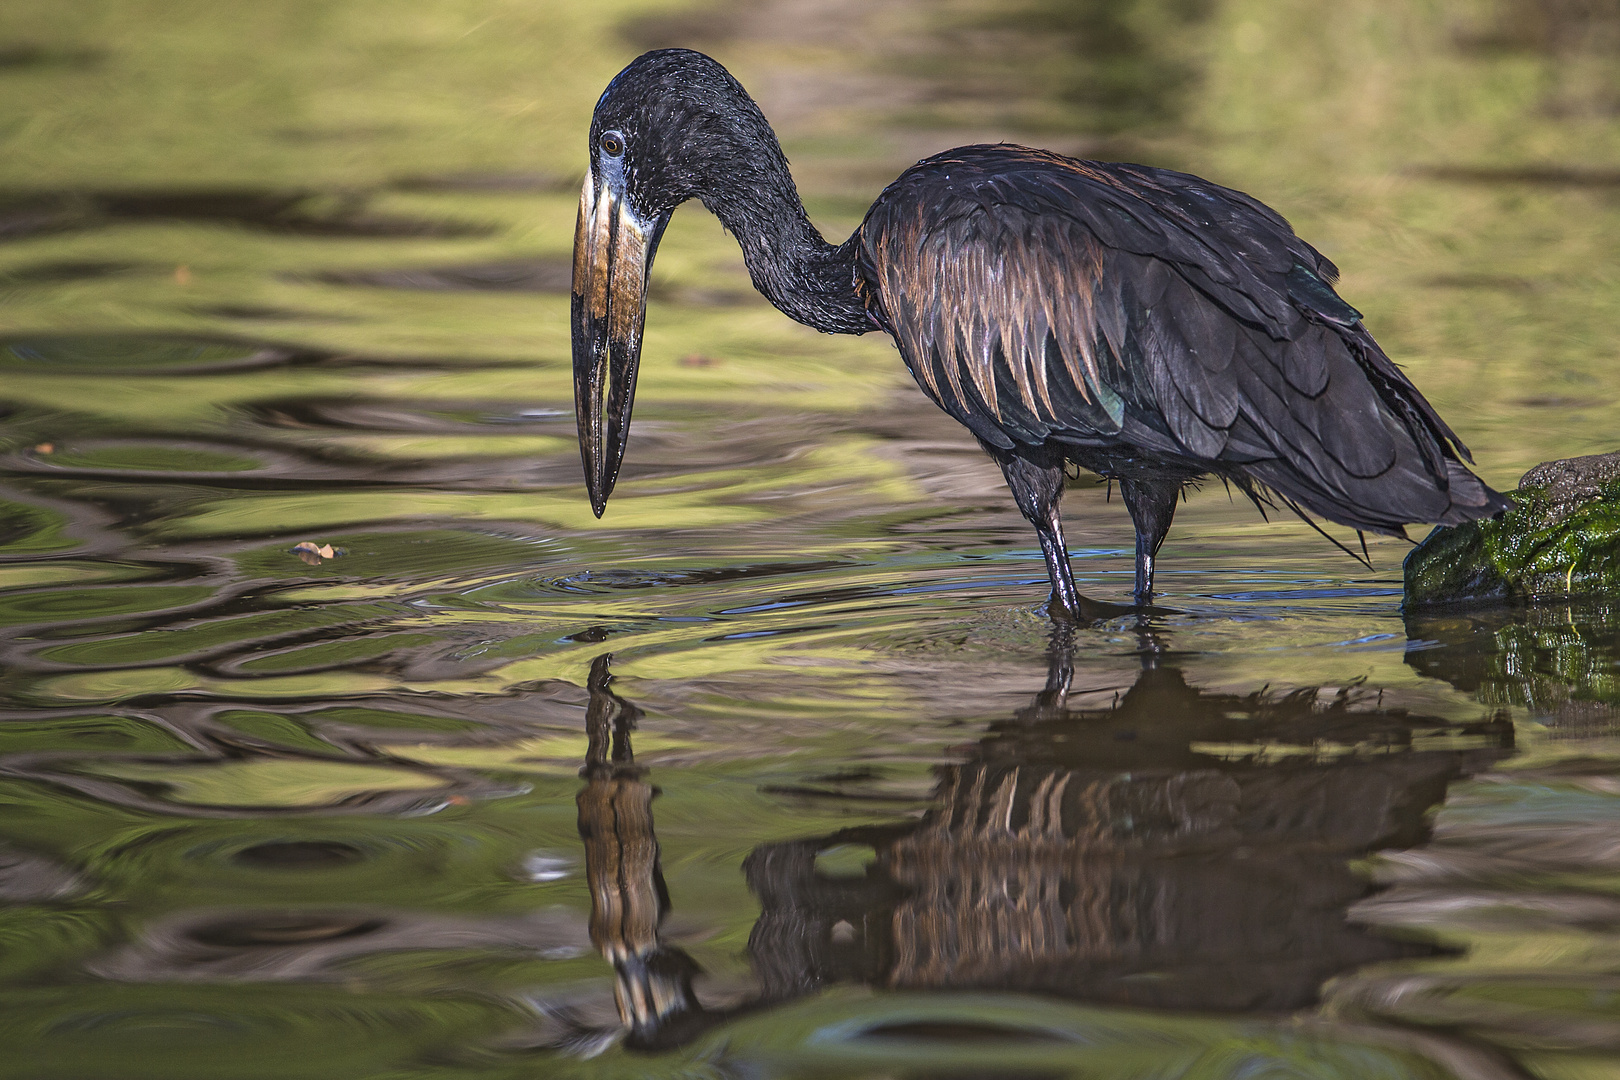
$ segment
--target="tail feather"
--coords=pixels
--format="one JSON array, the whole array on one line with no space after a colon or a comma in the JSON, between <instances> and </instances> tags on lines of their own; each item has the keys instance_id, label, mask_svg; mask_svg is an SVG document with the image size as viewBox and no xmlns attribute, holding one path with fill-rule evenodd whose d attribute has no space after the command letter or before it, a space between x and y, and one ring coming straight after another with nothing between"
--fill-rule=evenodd
<instances>
[{"instance_id":1,"label":"tail feather","mask_svg":"<svg viewBox=\"0 0 1620 1080\"><path fill-rule=\"evenodd\" d=\"M1451 498L1451 505L1439 520L1440 525L1457 525L1475 519L1493 517L1509 508L1512 504L1504 495L1490 488L1458 461L1449 459L1446 463L1448 478L1448 492Z\"/></svg>"},{"instance_id":2,"label":"tail feather","mask_svg":"<svg viewBox=\"0 0 1620 1080\"><path fill-rule=\"evenodd\" d=\"M1455 524L1497 514L1509 505L1505 497L1488 487L1462 463L1468 451L1421 394L1377 346L1363 326L1343 331L1320 326L1297 341L1279 342L1246 333L1235 374L1247 384L1247 407L1230 430L1224 456L1236 470L1265 485L1299 508L1353 529L1404 536L1404 525L1415 523ZM1317 393L1291 392L1276 376L1295 352L1310 352L1323 372Z\"/></svg>"},{"instance_id":3,"label":"tail feather","mask_svg":"<svg viewBox=\"0 0 1620 1080\"><path fill-rule=\"evenodd\" d=\"M1273 459L1246 464L1243 470L1247 477L1278 493L1287 504L1347 527L1387 535L1405 536L1404 525L1418 523L1459 524L1475 519L1491 517L1508 508L1510 502L1453 459L1445 460L1447 479L1443 482L1424 471L1404 470L1337 490L1318 483L1283 460Z\"/></svg>"}]
</instances>

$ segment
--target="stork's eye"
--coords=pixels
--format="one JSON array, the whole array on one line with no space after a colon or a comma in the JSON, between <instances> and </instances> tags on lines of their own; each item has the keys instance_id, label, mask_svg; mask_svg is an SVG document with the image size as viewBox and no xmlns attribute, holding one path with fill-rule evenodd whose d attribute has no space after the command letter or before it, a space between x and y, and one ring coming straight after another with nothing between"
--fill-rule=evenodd
<instances>
[{"instance_id":1,"label":"stork's eye","mask_svg":"<svg viewBox=\"0 0 1620 1080\"><path fill-rule=\"evenodd\" d=\"M605 133L601 136L599 144L604 154L613 157L618 157L624 152L625 144L623 135L618 132L614 131Z\"/></svg>"}]
</instances>

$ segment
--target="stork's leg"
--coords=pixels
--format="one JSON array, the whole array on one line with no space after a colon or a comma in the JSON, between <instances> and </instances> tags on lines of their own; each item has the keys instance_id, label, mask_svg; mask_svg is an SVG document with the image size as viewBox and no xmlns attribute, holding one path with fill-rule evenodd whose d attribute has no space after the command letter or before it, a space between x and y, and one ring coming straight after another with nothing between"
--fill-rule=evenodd
<instances>
[{"instance_id":1,"label":"stork's leg","mask_svg":"<svg viewBox=\"0 0 1620 1080\"><path fill-rule=\"evenodd\" d=\"M1151 604L1156 555L1170 527L1182 485L1182 481L1153 479L1147 480L1120 479L1120 490L1136 530L1135 603L1144 607Z\"/></svg>"},{"instance_id":2,"label":"stork's leg","mask_svg":"<svg viewBox=\"0 0 1620 1080\"><path fill-rule=\"evenodd\" d=\"M1060 612L1074 618L1089 618L1093 603L1080 596L1075 585L1062 528L1059 506L1064 484L1063 459L1055 455L1037 454L1027 457L992 449L1021 512L1033 525L1039 537L1052 585L1050 604L1055 614Z\"/></svg>"}]
</instances>

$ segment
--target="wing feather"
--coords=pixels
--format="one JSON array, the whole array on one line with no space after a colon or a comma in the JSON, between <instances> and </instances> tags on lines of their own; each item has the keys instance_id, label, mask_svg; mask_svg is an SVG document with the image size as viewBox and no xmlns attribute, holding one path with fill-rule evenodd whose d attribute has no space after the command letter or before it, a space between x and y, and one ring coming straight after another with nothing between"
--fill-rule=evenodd
<instances>
[{"instance_id":1,"label":"wing feather","mask_svg":"<svg viewBox=\"0 0 1620 1080\"><path fill-rule=\"evenodd\" d=\"M861 272L906 362L926 393L988 444L1006 449L1057 442L1151 455L1266 483L1307 509L1360 528L1393 531L1404 521L1436 520L1460 506L1494 506L1498 497L1456 462L1467 451L1366 332L1358 313L1332 291L1338 268L1295 235L1282 217L1248 196L1187 175L1140 166L1079 161L1016 147L965 147L920 163L885 190L858 232Z\"/></svg>"}]
</instances>

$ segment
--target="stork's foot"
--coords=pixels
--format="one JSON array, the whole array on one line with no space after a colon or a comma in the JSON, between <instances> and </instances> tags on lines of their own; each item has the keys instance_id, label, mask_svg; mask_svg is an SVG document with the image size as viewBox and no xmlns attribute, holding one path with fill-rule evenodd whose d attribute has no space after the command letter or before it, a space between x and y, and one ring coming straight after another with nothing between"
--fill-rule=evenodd
<instances>
[{"instance_id":1,"label":"stork's foot","mask_svg":"<svg viewBox=\"0 0 1620 1080\"><path fill-rule=\"evenodd\" d=\"M1102 622L1138 611L1136 607L1094 600L1075 593L1067 603L1055 589L1048 599L1047 612L1054 622L1061 621L1071 624L1092 624Z\"/></svg>"},{"instance_id":2,"label":"stork's foot","mask_svg":"<svg viewBox=\"0 0 1620 1080\"><path fill-rule=\"evenodd\" d=\"M1150 591L1137 590L1133 595L1133 605L1132 610L1141 615L1147 616L1166 615L1178 615L1183 613L1177 610L1158 606L1153 603L1154 594Z\"/></svg>"}]
</instances>

